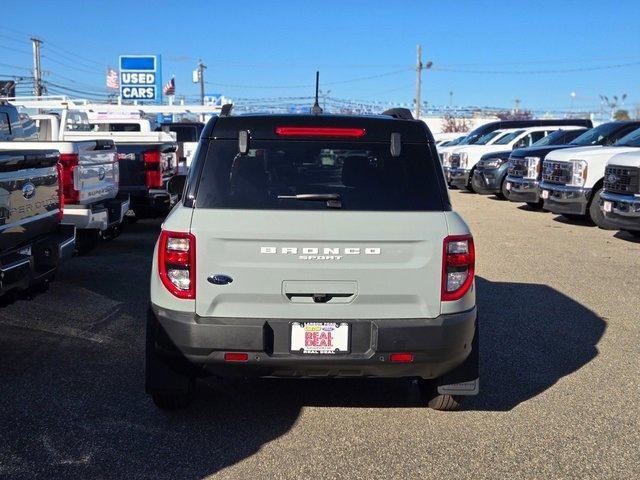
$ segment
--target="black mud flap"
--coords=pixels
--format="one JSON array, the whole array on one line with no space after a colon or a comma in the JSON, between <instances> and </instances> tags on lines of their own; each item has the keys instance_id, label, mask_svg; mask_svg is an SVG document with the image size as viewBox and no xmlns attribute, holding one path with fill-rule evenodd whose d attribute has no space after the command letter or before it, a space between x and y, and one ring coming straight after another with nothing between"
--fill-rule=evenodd
<instances>
[{"instance_id":1,"label":"black mud flap","mask_svg":"<svg viewBox=\"0 0 640 480\"><path fill-rule=\"evenodd\" d=\"M444 375L437 380L437 389L439 394L462 395L477 395L479 391L479 318L476 318L475 332L471 348L471 352L464 362L460 366Z\"/></svg>"}]
</instances>

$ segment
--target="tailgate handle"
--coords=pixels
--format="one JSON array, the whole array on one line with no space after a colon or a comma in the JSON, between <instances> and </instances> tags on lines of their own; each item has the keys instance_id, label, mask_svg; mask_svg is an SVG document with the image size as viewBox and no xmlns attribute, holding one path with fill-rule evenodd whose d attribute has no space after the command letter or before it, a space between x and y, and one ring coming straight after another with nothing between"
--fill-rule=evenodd
<instances>
[{"instance_id":1,"label":"tailgate handle","mask_svg":"<svg viewBox=\"0 0 640 480\"><path fill-rule=\"evenodd\" d=\"M324 281L315 282L295 281L285 281L283 284L282 292L289 301L296 303L348 303L352 301L357 294L357 283L350 281L340 281L336 282Z\"/></svg>"}]
</instances>

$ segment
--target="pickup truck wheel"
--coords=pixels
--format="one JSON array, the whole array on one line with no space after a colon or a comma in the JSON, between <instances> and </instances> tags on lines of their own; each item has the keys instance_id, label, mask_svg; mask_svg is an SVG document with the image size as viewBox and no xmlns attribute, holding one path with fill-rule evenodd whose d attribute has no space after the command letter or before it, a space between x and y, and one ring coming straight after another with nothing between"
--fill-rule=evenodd
<instances>
[{"instance_id":1,"label":"pickup truck wheel","mask_svg":"<svg viewBox=\"0 0 640 480\"><path fill-rule=\"evenodd\" d=\"M506 180L506 175L501 184L501 187L499 196L504 199L506 199L508 200L510 195L510 191L506 188L507 181Z\"/></svg>"},{"instance_id":2,"label":"pickup truck wheel","mask_svg":"<svg viewBox=\"0 0 640 480\"><path fill-rule=\"evenodd\" d=\"M444 394L439 394L437 390L437 385L435 381L429 380L419 379L418 384L422 398L428 407L435 410L446 411L456 411L461 408L464 396Z\"/></svg>"},{"instance_id":3,"label":"pickup truck wheel","mask_svg":"<svg viewBox=\"0 0 640 480\"><path fill-rule=\"evenodd\" d=\"M588 210L588 219L600 228L607 230L618 230L618 228L610 221L606 218L600 206L600 198L603 191L601 186L594 194L589 205Z\"/></svg>"},{"instance_id":4,"label":"pickup truck wheel","mask_svg":"<svg viewBox=\"0 0 640 480\"><path fill-rule=\"evenodd\" d=\"M193 393L160 392L155 392L151 394L154 404L160 409L168 411L173 411L187 408L192 402L194 397Z\"/></svg>"},{"instance_id":5,"label":"pickup truck wheel","mask_svg":"<svg viewBox=\"0 0 640 480\"><path fill-rule=\"evenodd\" d=\"M100 236L98 230L78 230L76 234L76 250L79 255L86 254L93 250L98 244L100 240Z\"/></svg>"},{"instance_id":6,"label":"pickup truck wheel","mask_svg":"<svg viewBox=\"0 0 640 480\"><path fill-rule=\"evenodd\" d=\"M470 192L476 193L474 188L473 187L471 179L472 179L474 172L475 169L472 169L469 176L469 180L465 186L465 189Z\"/></svg>"}]
</instances>

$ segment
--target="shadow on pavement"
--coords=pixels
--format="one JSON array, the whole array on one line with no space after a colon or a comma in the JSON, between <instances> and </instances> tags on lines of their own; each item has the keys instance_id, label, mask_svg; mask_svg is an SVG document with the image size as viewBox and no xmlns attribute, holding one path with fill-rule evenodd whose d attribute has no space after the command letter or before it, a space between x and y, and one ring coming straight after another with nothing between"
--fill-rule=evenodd
<instances>
[{"instance_id":1,"label":"shadow on pavement","mask_svg":"<svg viewBox=\"0 0 640 480\"><path fill-rule=\"evenodd\" d=\"M596 226L589 222L585 216L574 215L570 216L560 215L556 215L553 219L553 221L564 224L570 225L590 227L592 228Z\"/></svg>"},{"instance_id":2,"label":"shadow on pavement","mask_svg":"<svg viewBox=\"0 0 640 480\"><path fill-rule=\"evenodd\" d=\"M640 245L640 232L637 232L635 236L631 233L627 231L619 231L614 234L615 238L627 241L633 243L639 243Z\"/></svg>"},{"instance_id":3,"label":"shadow on pavement","mask_svg":"<svg viewBox=\"0 0 640 480\"><path fill-rule=\"evenodd\" d=\"M606 322L592 311L549 286L537 284L494 282L477 277L478 303L480 322L481 369L481 394L465 404L467 409L506 411L552 387L557 381L581 368L598 355L597 346L606 328Z\"/></svg>"},{"instance_id":4,"label":"shadow on pavement","mask_svg":"<svg viewBox=\"0 0 640 480\"><path fill-rule=\"evenodd\" d=\"M156 409L143 391L143 334L151 254L160 224L144 223L131 226L121 237L93 252L91 261L72 260L61 271L50 292L31 302L18 301L0 310L0 466L0 478L30 478L42 474L54 478L203 478L255 454L263 445L287 433L294 426L304 406L337 407L420 407L417 389L406 380L234 380L201 382L197 400L188 410L168 415ZM491 282L478 278L481 331L482 374L481 395L468 403L468 409L506 411L548 389L564 376L582 367L597 355L596 345L605 330L605 322L587 309L553 289L540 285ZM110 308L97 320L92 310Z\"/></svg>"}]
</instances>

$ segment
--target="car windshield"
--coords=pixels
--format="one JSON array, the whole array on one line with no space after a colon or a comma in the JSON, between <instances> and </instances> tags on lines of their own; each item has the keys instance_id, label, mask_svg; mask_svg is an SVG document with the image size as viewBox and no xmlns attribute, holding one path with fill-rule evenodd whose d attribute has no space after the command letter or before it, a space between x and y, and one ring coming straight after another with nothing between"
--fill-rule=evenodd
<instances>
[{"instance_id":1,"label":"car windshield","mask_svg":"<svg viewBox=\"0 0 640 480\"><path fill-rule=\"evenodd\" d=\"M589 130L579 136L570 143L570 145L583 146L601 145L605 140L608 137L620 128L620 124L612 123L606 123Z\"/></svg>"},{"instance_id":2,"label":"car windshield","mask_svg":"<svg viewBox=\"0 0 640 480\"><path fill-rule=\"evenodd\" d=\"M495 145L505 145L510 143L524 132L524 130L517 130L506 134L493 143Z\"/></svg>"},{"instance_id":3,"label":"car windshield","mask_svg":"<svg viewBox=\"0 0 640 480\"><path fill-rule=\"evenodd\" d=\"M477 145L485 145L499 135L505 133L502 131L497 130L487 133L479 138L474 144Z\"/></svg>"},{"instance_id":4,"label":"car windshield","mask_svg":"<svg viewBox=\"0 0 640 480\"><path fill-rule=\"evenodd\" d=\"M535 142L530 146L535 147L553 145L563 145L572 140L583 133L584 133L584 129L578 129L574 130L559 130L555 131Z\"/></svg>"},{"instance_id":5,"label":"car windshield","mask_svg":"<svg viewBox=\"0 0 640 480\"><path fill-rule=\"evenodd\" d=\"M316 210L321 209L363 211L435 211L443 208L435 163L426 144L403 144L400 157L392 157L388 142L340 142L252 140L250 150L245 155L238 152L238 140L219 140L211 143L197 188L196 208L283 210Z\"/></svg>"},{"instance_id":6,"label":"car windshield","mask_svg":"<svg viewBox=\"0 0 640 480\"><path fill-rule=\"evenodd\" d=\"M614 145L617 146L640 147L640 129L637 129L618 140Z\"/></svg>"}]
</instances>

